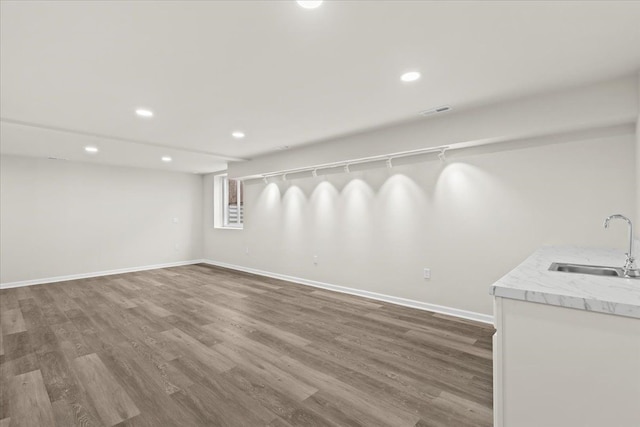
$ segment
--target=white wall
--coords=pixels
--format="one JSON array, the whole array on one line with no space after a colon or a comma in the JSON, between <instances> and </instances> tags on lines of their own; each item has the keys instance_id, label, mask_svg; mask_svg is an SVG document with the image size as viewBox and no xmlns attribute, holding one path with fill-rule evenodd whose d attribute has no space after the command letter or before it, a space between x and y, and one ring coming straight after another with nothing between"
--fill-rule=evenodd
<instances>
[{"instance_id":1,"label":"white wall","mask_svg":"<svg viewBox=\"0 0 640 427\"><path fill-rule=\"evenodd\" d=\"M175 262L201 258L202 240L202 177L198 175L109 166L23 157L2 156L0 182L0 220L1 283L5 283ZM178 223L173 223L173 218L178 218Z\"/></svg>"},{"instance_id":2,"label":"white wall","mask_svg":"<svg viewBox=\"0 0 640 427\"><path fill-rule=\"evenodd\" d=\"M452 152L446 164L432 160L386 168L264 184L261 180L246 183L244 231L214 229L212 215L212 174L205 178L205 228L204 257L216 261L486 314L492 314L492 300L488 293L489 286L538 247L547 244L573 244L625 248L627 230L622 223L609 230L603 230L602 221L607 215L617 212L633 215L635 204L634 146L636 137L628 127L625 134L553 144L554 138L539 141L539 145L515 149L509 146L477 148L466 152ZM432 279L427 281L422 278L422 267L432 268ZM318 255L318 265L313 264L313 255Z\"/></svg>"}]
</instances>

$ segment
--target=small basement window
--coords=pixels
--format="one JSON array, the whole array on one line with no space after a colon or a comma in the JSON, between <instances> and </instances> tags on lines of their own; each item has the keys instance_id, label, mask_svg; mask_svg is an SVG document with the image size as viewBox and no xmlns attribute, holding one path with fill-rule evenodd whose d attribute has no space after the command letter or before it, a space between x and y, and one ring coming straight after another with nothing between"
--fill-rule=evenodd
<instances>
[{"instance_id":1,"label":"small basement window","mask_svg":"<svg viewBox=\"0 0 640 427\"><path fill-rule=\"evenodd\" d=\"M228 178L227 175L220 175L215 177L214 182L214 198L215 202L214 209L214 226L218 228L227 228L242 229L244 212L243 207L243 185L242 181Z\"/></svg>"}]
</instances>

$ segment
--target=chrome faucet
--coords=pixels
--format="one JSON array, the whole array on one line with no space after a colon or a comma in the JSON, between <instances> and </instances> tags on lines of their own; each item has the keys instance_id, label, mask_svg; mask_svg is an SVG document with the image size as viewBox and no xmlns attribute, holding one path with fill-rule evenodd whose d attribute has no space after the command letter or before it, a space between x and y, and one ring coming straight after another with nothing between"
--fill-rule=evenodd
<instances>
[{"instance_id":1,"label":"chrome faucet","mask_svg":"<svg viewBox=\"0 0 640 427\"><path fill-rule=\"evenodd\" d=\"M633 253L634 236L633 231L633 226L632 221L628 218L620 214L615 214L606 218L604 222L604 228L607 229L611 220L614 219L618 219L626 221L629 227L629 250L626 254L626 260L625 264L623 268L625 277L640 277L640 270L636 267L635 260Z\"/></svg>"}]
</instances>

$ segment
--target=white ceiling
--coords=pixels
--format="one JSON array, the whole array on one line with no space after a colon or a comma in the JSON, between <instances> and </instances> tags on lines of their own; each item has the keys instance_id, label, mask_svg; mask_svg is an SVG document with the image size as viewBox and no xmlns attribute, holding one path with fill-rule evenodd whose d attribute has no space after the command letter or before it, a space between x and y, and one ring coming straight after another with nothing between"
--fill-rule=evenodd
<instances>
[{"instance_id":1,"label":"white ceiling","mask_svg":"<svg viewBox=\"0 0 640 427\"><path fill-rule=\"evenodd\" d=\"M418 111L446 104L459 109L634 73L640 70L640 2L505 2L327 1L316 10L303 9L292 0L283 1L31 2L1 1L1 152L201 172L220 169L228 159L254 157L286 145L293 147L418 117ZM415 69L422 71L422 80L410 84L399 82L400 73ZM133 113L140 106L155 111L154 119L141 119ZM100 153L89 157L81 148L89 143L99 146ZM247 133L245 140L235 140L229 134L238 129ZM158 161L166 153L175 159L170 165Z\"/></svg>"}]
</instances>

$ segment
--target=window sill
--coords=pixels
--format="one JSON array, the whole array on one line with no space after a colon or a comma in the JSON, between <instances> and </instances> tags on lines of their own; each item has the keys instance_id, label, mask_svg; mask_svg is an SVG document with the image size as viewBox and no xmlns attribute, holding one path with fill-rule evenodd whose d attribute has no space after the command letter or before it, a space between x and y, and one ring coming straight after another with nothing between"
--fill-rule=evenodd
<instances>
[{"instance_id":1,"label":"window sill","mask_svg":"<svg viewBox=\"0 0 640 427\"><path fill-rule=\"evenodd\" d=\"M243 230L243 227L227 226L214 226L214 229L234 230Z\"/></svg>"}]
</instances>

